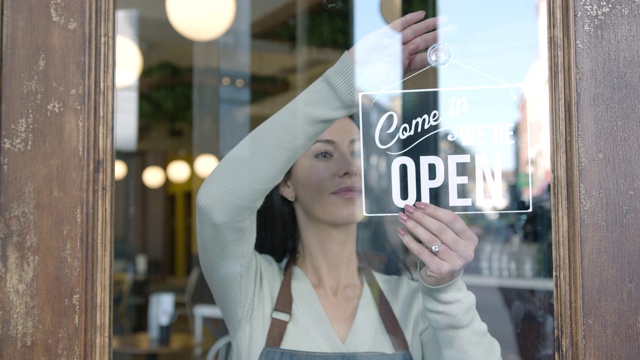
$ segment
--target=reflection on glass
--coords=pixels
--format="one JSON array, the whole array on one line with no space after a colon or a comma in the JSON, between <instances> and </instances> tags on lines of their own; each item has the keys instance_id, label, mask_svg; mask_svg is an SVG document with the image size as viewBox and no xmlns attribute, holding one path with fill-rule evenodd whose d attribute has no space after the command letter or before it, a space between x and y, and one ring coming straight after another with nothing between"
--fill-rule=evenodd
<instances>
[{"instance_id":1,"label":"reflection on glass","mask_svg":"<svg viewBox=\"0 0 640 360\"><path fill-rule=\"evenodd\" d=\"M215 168L219 164L219 159L215 155L206 153L198 155L194 161L194 171L199 177L203 179L207 177Z\"/></svg>"},{"instance_id":2,"label":"reflection on glass","mask_svg":"<svg viewBox=\"0 0 640 360\"><path fill-rule=\"evenodd\" d=\"M143 69L143 59L142 54L137 44L130 39L119 34L116 38L116 56L115 84L117 89L128 87L137 81Z\"/></svg>"},{"instance_id":3,"label":"reflection on glass","mask_svg":"<svg viewBox=\"0 0 640 360\"><path fill-rule=\"evenodd\" d=\"M126 162L120 159L116 159L115 161L114 168L114 177L116 181L119 181L125 178L128 172L128 168Z\"/></svg>"},{"instance_id":4,"label":"reflection on glass","mask_svg":"<svg viewBox=\"0 0 640 360\"><path fill-rule=\"evenodd\" d=\"M183 160L177 159L178 160L173 160L167 165L166 172L167 178L172 182L176 184L180 184L184 183L190 179L191 175L191 169L190 164Z\"/></svg>"},{"instance_id":5,"label":"reflection on glass","mask_svg":"<svg viewBox=\"0 0 640 360\"><path fill-rule=\"evenodd\" d=\"M146 167L142 173L142 183L150 189L157 189L163 186L166 180L166 174L163 168L153 165Z\"/></svg>"},{"instance_id":6,"label":"reflection on glass","mask_svg":"<svg viewBox=\"0 0 640 360\"><path fill-rule=\"evenodd\" d=\"M358 0L294 2L288 1L210 1L220 11L222 2L234 8L227 14L196 9L208 25L224 25L206 36L190 35L166 13L171 5L186 11L186 2L118 0L118 12L118 34L124 31L139 50L142 75L116 91L116 138L118 158L125 161L129 171L116 184L115 271L120 275L113 331L120 334L147 331L147 305L150 294L167 291L176 292L176 314L172 331L194 334L192 304L214 302L204 278L195 271L198 265L195 224L195 197L201 185L222 158L251 131L286 105L336 62L353 44L399 15L426 8L430 16L440 16L441 28L431 64L425 60L422 71L405 75L394 65L369 74L355 74L362 85L374 75L377 86L358 99L359 111L352 115L361 128L366 218L358 226L358 251L367 257L374 270L390 274L415 274L416 257L396 238L397 216L404 204L422 200L456 211L479 238L474 259L466 268L462 279L476 296L478 312L500 344L504 359L552 358L553 354L553 298L551 248L550 171L545 2L536 0L487 2ZM204 330L206 346L226 332L220 320ZM182 159L183 179L172 179L171 159ZM136 271L135 258L146 258L144 275ZM197 25L195 18L187 16L187 25ZM356 56L356 63L369 59ZM125 52L117 48L118 59Z\"/></svg>"},{"instance_id":7,"label":"reflection on glass","mask_svg":"<svg viewBox=\"0 0 640 360\"><path fill-rule=\"evenodd\" d=\"M203 42L217 39L229 29L235 18L236 10L236 0L166 0L165 5L167 16L169 21L175 30L190 40Z\"/></svg>"}]
</instances>

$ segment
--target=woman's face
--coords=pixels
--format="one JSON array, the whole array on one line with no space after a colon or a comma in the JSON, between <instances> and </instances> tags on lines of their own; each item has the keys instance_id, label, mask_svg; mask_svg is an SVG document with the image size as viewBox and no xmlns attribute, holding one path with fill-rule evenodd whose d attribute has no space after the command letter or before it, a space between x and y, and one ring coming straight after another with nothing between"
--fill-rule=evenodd
<instances>
[{"instance_id":1,"label":"woman's face","mask_svg":"<svg viewBox=\"0 0 640 360\"><path fill-rule=\"evenodd\" d=\"M341 225L354 224L362 219L362 187L360 157L360 135L358 129L350 118L340 118L318 138L305 153L298 158L287 177L280 186L280 193L286 198L294 198L294 207L299 221L317 222L334 225Z\"/></svg>"}]
</instances>

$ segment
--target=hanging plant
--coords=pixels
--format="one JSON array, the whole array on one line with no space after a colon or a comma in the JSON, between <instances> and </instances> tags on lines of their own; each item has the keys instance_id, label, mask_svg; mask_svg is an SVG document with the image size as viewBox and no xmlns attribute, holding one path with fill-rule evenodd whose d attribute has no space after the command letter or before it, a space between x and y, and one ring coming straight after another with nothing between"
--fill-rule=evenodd
<instances>
[{"instance_id":1,"label":"hanging plant","mask_svg":"<svg viewBox=\"0 0 640 360\"><path fill-rule=\"evenodd\" d=\"M143 71L140 80L140 92L139 109L141 126L150 126L161 123L168 125L169 133L179 132L179 124L190 124L192 119L192 69L179 67L166 61L147 68Z\"/></svg>"}]
</instances>

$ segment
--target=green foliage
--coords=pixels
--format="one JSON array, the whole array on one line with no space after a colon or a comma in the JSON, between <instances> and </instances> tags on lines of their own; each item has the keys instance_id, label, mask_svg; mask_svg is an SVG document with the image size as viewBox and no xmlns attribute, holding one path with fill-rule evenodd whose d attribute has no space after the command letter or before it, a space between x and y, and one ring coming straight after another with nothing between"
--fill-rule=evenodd
<instances>
[{"instance_id":1,"label":"green foliage","mask_svg":"<svg viewBox=\"0 0 640 360\"><path fill-rule=\"evenodd\" d=\"M140 103L139 107L141 124L145 124L159 122L164 122L169 124L170 128L175 128L178 123L185 122L191 122L192 116L192 68L181 68L173 64L167 62L163 62L145 69L142 74L140 79Z\"/></svg>"}]
</instances>

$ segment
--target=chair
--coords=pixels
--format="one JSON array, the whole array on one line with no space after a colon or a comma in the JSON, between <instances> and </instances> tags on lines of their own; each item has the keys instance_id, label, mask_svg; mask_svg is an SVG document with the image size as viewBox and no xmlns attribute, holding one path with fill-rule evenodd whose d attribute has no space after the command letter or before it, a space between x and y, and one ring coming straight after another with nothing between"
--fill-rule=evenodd
<instances>
[{"instance_id":1,"label":"chair","mask_svg":"<svg viewBox=\"0 0 640 360\"><path fill-rule=\"evenodd\" d=\"M206 360L214 360L217 354L217 360L224 360L230 358L231 350L232 350L231 345L231 336L227 334L216 341L210 349L207 354Z\"/></svg>"},{"instance_id":2,"label":"chair","mask_svg":"<svg viewBox=\"0 0 640 360\"><path fill-rule=\"evenodd\" d=\"M218 306L213 304L196 304L193 308L194 322L195 326L194 331L194 339L196 343L195 356L199 359L202 353L203 336L203 332L205 323L204 320L207 319L215 319L219 320L223 319L222 314ZM215 330L210 327L208 328L215 337L219 334Z\"/></svg>"},{"instance_id":3,"label":"chair","mask_svg":"<svg viewBox=\"0 0 640 360\"><path fill-rule=\"evenodd\" d=\"M113 276L114 311L115 319L115 332L122 332L126 333L131 331L131 326L129 310L131 293L133 284L133 275L130 273L115 273Z\"/></svg>"},{"instance_id":4,"label":"chair","mask_svg":"<svg viewBox=\"0 0 640 360\"><path fill-rule=\"evenodd\" d=\"M201 275L201 270L199 266L194 266L190 272L185 289L184 294L177 294L176 299L176 308L174 316L176 317L179 316L184 315L188 318L189 327L192 332L194 328L192 307L194 306L193 299L193 295L197 285L198 279Z\"/></svg>"}]
</instances>

